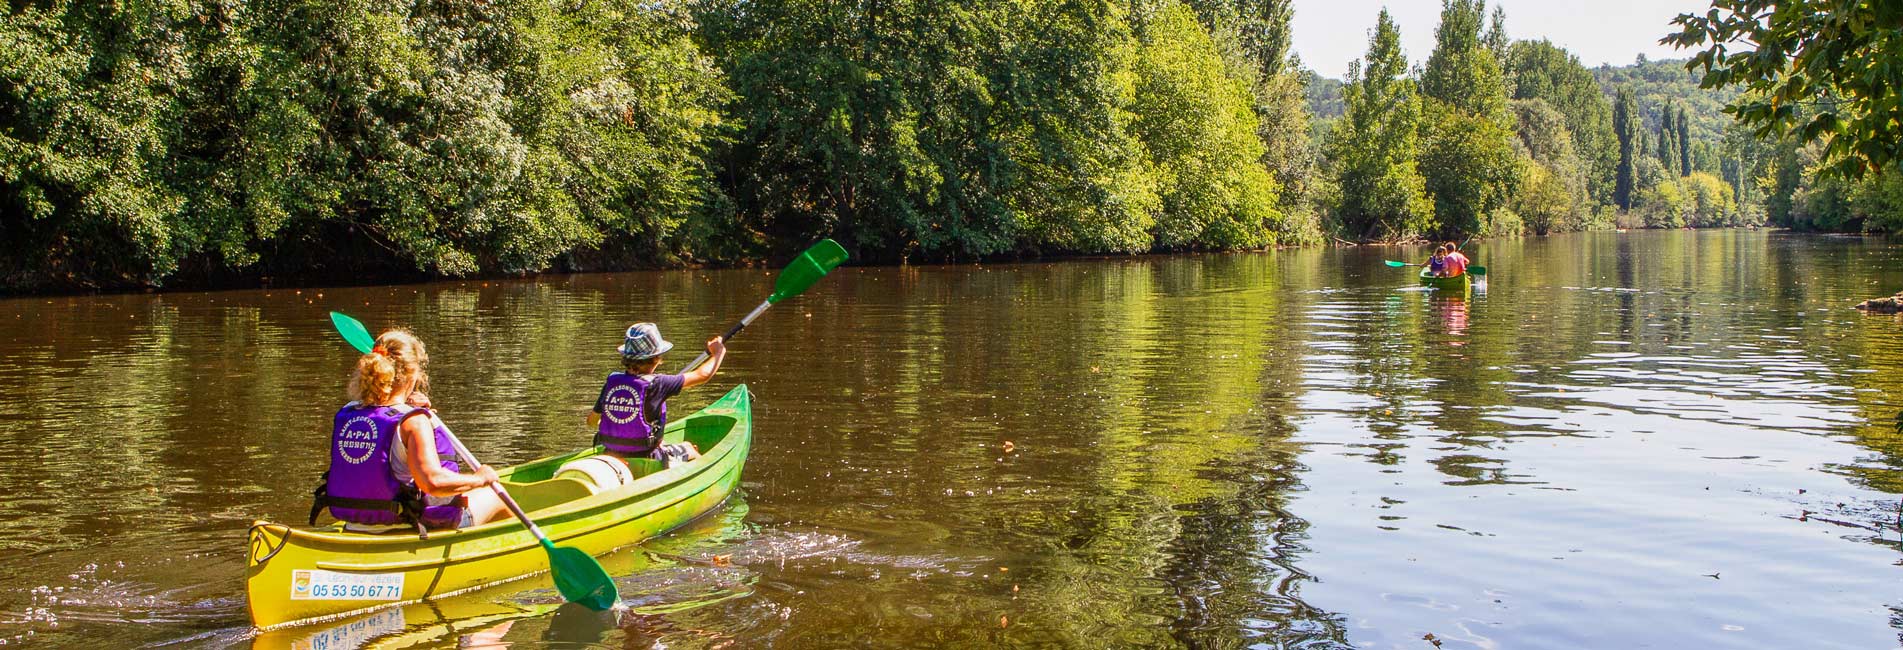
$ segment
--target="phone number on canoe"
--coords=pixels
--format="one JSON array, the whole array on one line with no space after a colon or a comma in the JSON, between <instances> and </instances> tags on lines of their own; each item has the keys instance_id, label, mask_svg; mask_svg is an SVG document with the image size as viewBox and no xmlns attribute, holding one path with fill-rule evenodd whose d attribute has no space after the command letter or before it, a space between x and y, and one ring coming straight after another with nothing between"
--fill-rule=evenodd
<instances>
[{"instance_id":1,"label":"phone number on canoe","mask_svg":"<svg viewBox=\"0 0 1903 650\"><path fill-rule=\"evenodd\" d=\"M310 598L355 599L381 599L385 600L401 598L401 585L332 585L318 584L310 586Z\"/></svg>"}]
</instances>

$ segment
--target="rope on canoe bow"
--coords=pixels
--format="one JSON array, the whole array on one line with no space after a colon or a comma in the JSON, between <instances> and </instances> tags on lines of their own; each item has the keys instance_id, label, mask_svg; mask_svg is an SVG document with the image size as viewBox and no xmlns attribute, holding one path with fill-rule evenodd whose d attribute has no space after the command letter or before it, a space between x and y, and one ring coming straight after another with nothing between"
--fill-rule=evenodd
<instances>
[{"instance_id":1,"label":"rope on canoe bow","mask_svg":"<svg viewBox=\"0 0 1903 650\"><path fill-rule=\"evenodd\" d=\"M256 565L262 565L288 546L291 529L287 526L280 524L258 523L251 526L248 532L252 542L250 550L253 558L252 563ZM271 548L260 533L259 529L268 529L274 526L282 529L281 541L275 548ZM260 544L268 550L262 557L257 556L257 551Z\"/></svg>"}]
</instances>

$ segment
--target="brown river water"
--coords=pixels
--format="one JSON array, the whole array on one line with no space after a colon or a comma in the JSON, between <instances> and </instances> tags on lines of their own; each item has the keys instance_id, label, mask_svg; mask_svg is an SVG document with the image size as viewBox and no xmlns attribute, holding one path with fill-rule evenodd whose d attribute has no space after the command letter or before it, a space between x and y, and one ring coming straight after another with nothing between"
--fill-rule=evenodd
<instances>
[{"instance_id":1,"label":"brown river water","mask_svg":"<svg viewBox=\"0 0 1903 650\"><path fill-rule=\"evenodd\" d=\"M620 617L563 607L544 577L338 623L257 634L247 627L242 582L246 525L256 517L302 523L353 355L329 329L328 309L416 330L430 345L434 402L470 447L498 466L575 449L590 439L579 424L629 322L654 319L677 344L670 369L769 293L771 272L738 270L557 276L517 281L0 300L0 647L308 648L489 646L523 648L962 647L1639 648L1888 648L1903 645L1903 559L1897 531L1903 482L1903 320L1852 311L1854 301L1903 289L1903 247L1891 240L1724 231L1599 233L1478 244L1492 281L1468 295L1423 291L1382 260L1415 250L1364 248L945 267L842 268L805 295L777 306L740 337L714 385L677 397L678 414L743 381L756 393L755 446L737 498L681 530L603 558L633 613Z\"/></svg>"}]
</instances>

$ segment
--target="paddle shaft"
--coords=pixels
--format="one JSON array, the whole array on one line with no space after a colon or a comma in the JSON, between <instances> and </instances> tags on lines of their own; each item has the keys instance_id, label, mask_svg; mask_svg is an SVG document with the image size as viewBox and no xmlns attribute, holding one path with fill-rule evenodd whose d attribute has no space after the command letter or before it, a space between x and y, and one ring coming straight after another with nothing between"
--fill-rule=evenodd
<instances>
[{"instance_id":1,"label":"paddle shaft","mask_svg":"<svg viewBox=\"0 0 1903 650\"><path fill-rule=\"evenodd\" d=\"M504 504L527 528L540 542L548 543L548 538L526 514L498 481L490 486ZM431 418L436 425L442 427L460 460L474 468L482 465L453 432L432 413Z\"/></svg>"},{"instance_id":2,"label":"paddle shaft","mask_svg":"<svg viewBox=\"0 0 1903 650\"><path fill-rule=\"evenodd\" d=\"M758 317L774 304L772 300L767 300L760 304L727 331L722 337L723 343L731 340ZM686 373L696 368L708 358L709 354L704 351L679 371L681 373Z\"/></svg>"}]
</instances>

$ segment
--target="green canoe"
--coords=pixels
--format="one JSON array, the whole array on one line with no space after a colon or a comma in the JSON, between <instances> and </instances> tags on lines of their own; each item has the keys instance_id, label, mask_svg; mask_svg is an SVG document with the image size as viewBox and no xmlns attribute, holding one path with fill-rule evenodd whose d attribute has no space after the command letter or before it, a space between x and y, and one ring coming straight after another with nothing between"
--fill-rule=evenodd
<instances>
[{"instance_id":1,"label":"green canoe","mask_svg":"<svg viewBox=\"0 0 1903 650\"><path fill-rule=\"evenodd\" d=\"M548 558L537 541L515 518L504 519L461 530L430 531L426 540L407 528L381 534L349 532L336 523L312 529L258 520L250 527L246 572L248 608L253 625L266 629L319 621L447 596L548 571ZM717 508L735 491L751 446L750 394L743 384L694 414L668 424L664 435L668 442L692 441L702 452L700 459L664 469L655 461L631 460L634 481L595 493L584 479L555 471L565 463L600 453L599 447L537 460L497 471L511 494L555 543L599 555L663 534Z\"/></svg>"},{"instance_id":2,"label":"green canoe","mask_svg":"<svg viewBox=\"0 0 1903 650\"><path fill-rule=\"evenodd\" d=\"M1420 284L1440 290L1453 291L1465 291L1471 286L1472 275L1464 273L1458 276L1446 277L1433 277L1425 267L1421 272L1419 278Z\"/></svg>"}]
</instances>

